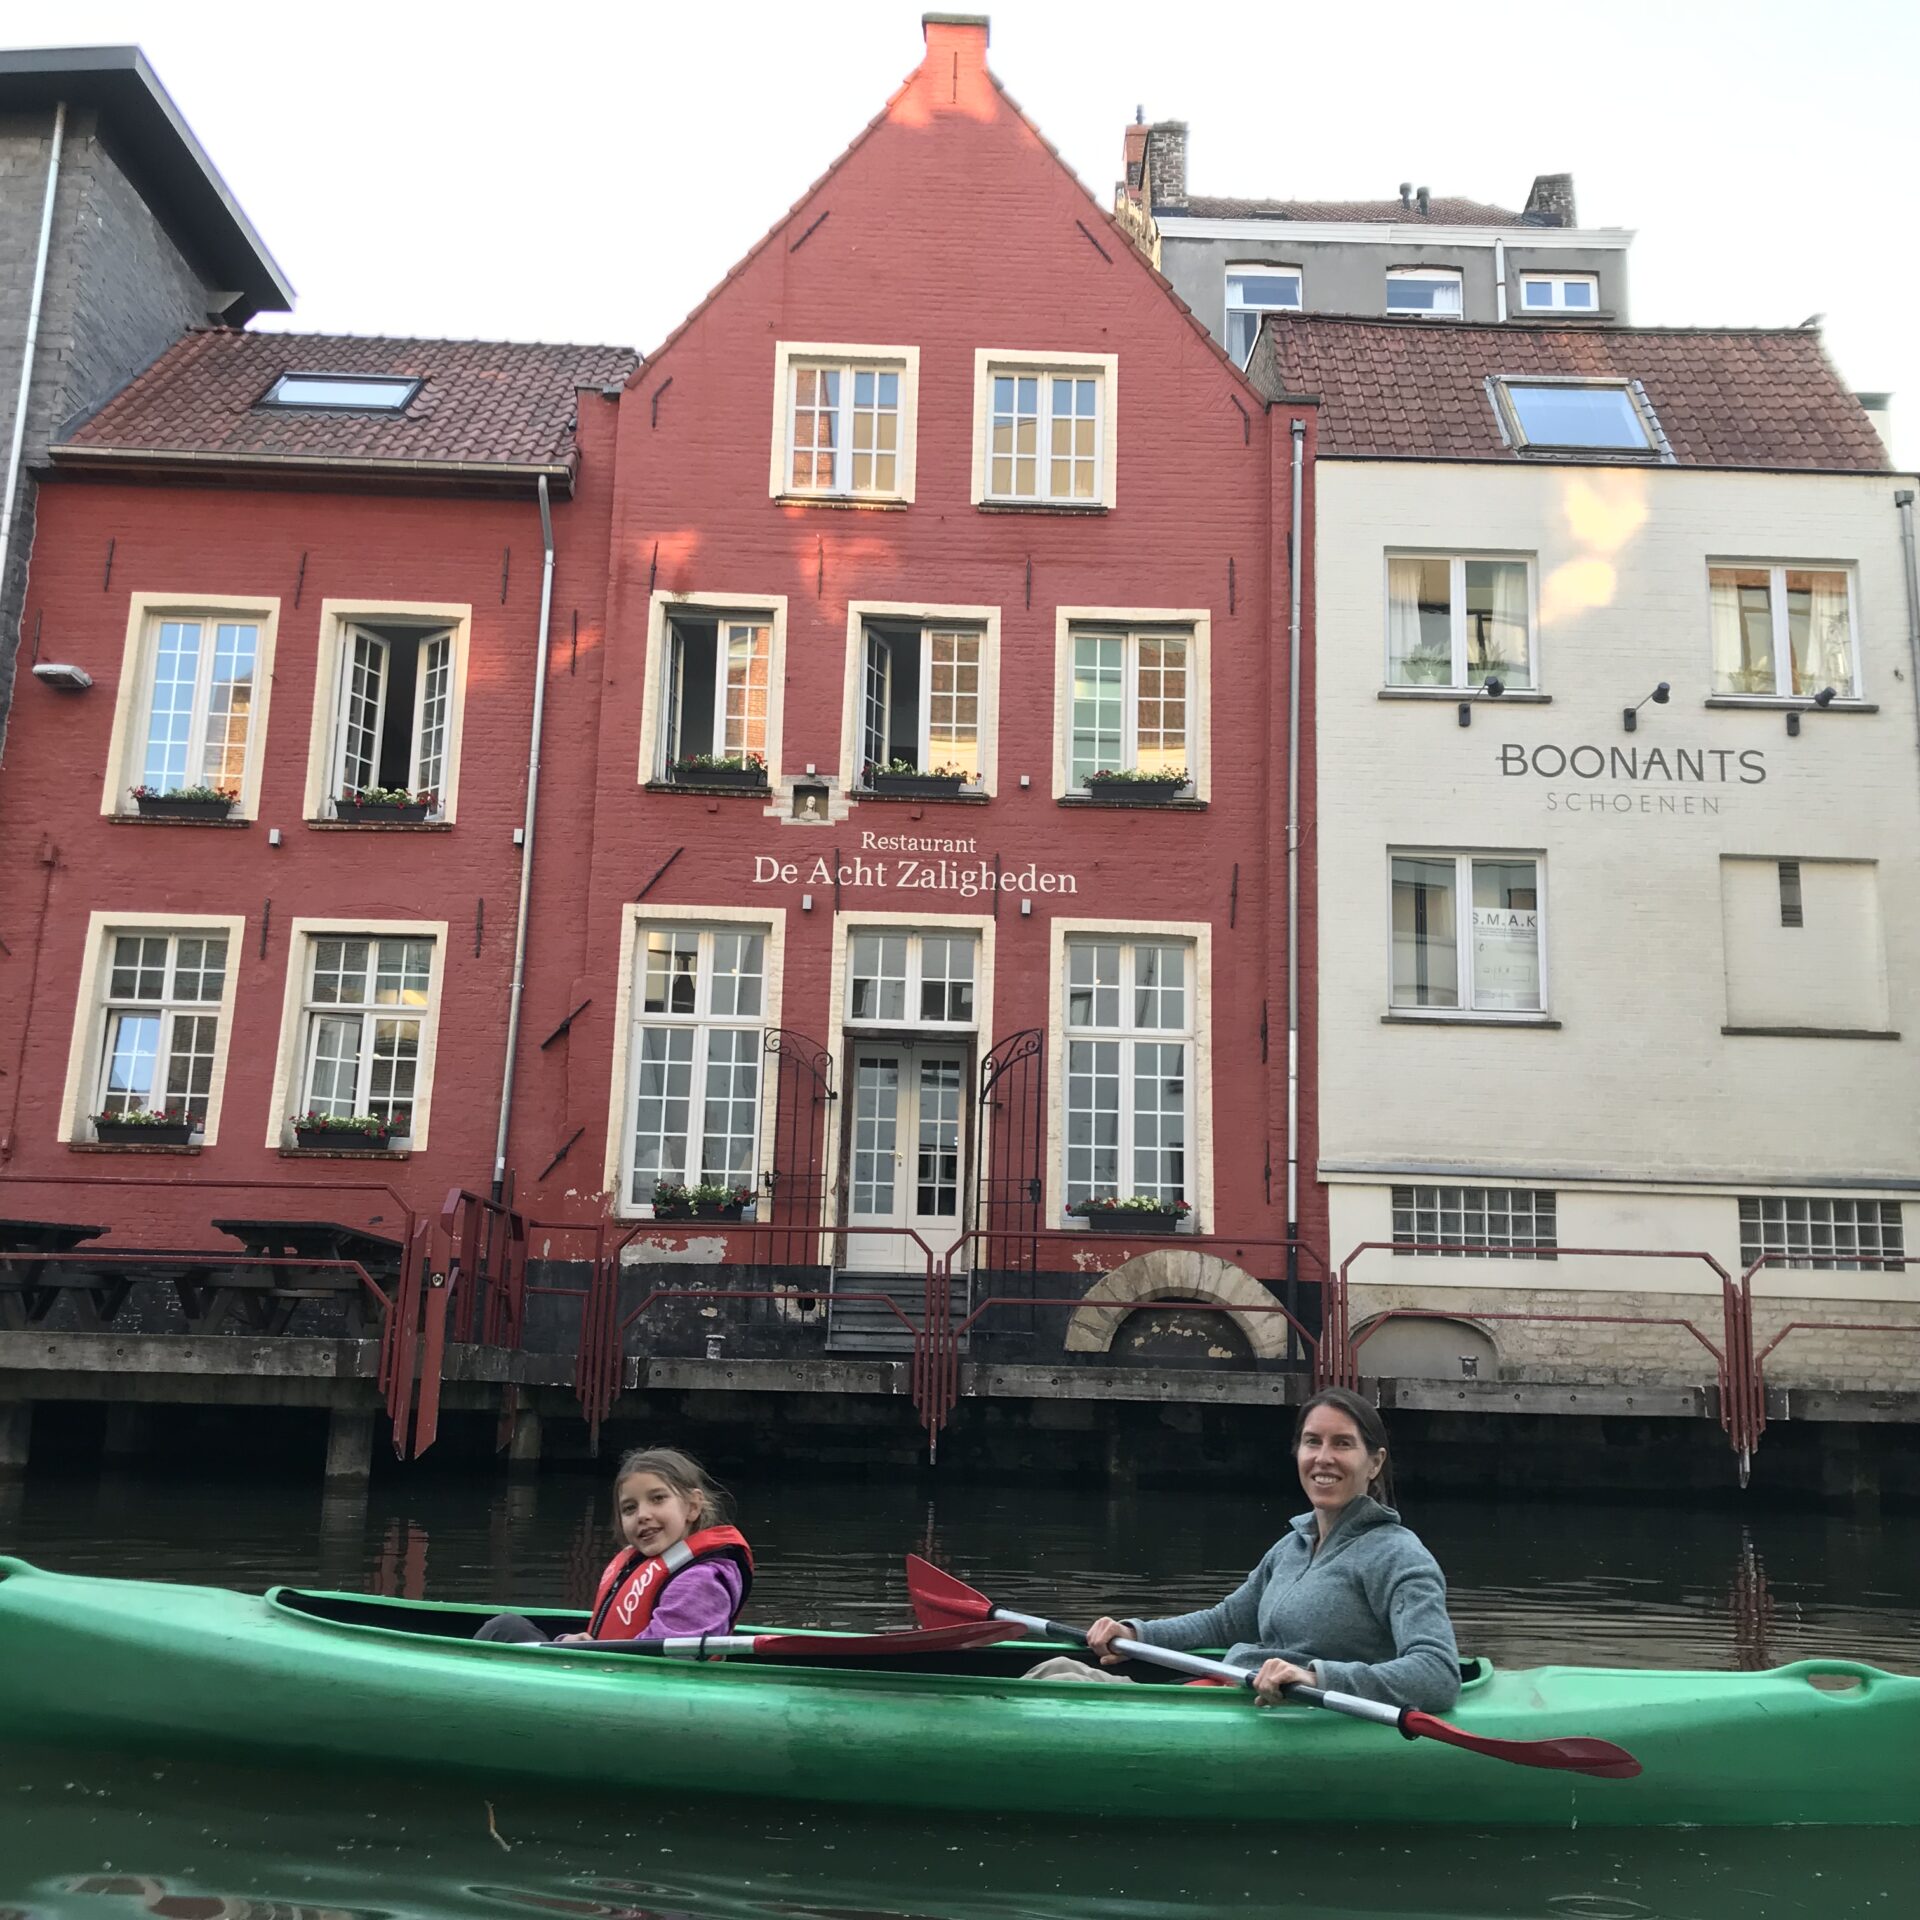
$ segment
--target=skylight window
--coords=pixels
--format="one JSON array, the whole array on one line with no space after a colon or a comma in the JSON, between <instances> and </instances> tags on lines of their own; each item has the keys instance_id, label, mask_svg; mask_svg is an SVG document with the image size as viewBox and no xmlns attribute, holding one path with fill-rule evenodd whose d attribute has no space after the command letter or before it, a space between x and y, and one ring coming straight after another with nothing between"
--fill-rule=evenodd
<instances>
[{"instance_id":1,"label":"skylight window","mask_svg":"<svg viewBox=\"0 0 1920 1920\"><path fill-rule=\"evenodd\" d=\"M1640 454L1657 453L1650 415L1628 383L1569 379L1521 380L1508 378L1494 381L1510 435L1517 447L1527 450L1613 451Z\"/></svg>"},{"instance_id":2,"label":"skylight window","mask_svg":"<svg viewBox=\"0 0 1920 1920\"><path fill-rule=\"evenodd\" d=\"M274 407L382 412L403 412L423 382L411 376L286 373L278 378L259 403Z\"/></svg>"}]
</instances>

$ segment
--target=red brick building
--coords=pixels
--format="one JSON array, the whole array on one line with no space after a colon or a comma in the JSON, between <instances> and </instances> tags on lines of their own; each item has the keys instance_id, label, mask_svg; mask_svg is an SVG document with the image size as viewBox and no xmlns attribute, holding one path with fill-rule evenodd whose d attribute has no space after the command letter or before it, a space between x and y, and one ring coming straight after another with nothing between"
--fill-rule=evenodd
<instances>
[{"instance_id":1,"label":"red brick building","mask_svg":"<svg viewBox=\"0 0 1920 1920\"><path fill-rule=\"evenodd\" d=\"M26 620L42 651L84 664L93 689L23 706L0 796L10 986L0 995L5 1177L186 1175L179 1187L64 1194L121 1233L203 1234L215 1180L381 1184L423 1213L501 1173L523 1220L594 1228L630 1300L657 1263L753 1269L761 1286L830 1266L868 1288L939 1265L1015 1273L1041 1298L1101 1287L1114 1304L1172 1296L1259 1307L1286 1275L1290 1146L1302 1240L1321 1243L1310 1099L1289 1134L1289 1029L1310 1033L1312 938L1288 978L1289 726L1311 716L1309 605L1286 565L1294 499L1311 478L1311 408L1263 402L988 73L985 23L930 16L925 60L841 158L644 365L610 351L205 334L177 349L59 449L44 496ZM555 565L517 1079L503 1165L495 1169L542 597L541 481L551 495ZM190 1167L103 1144L93 1115L158 1098L170 1070L197 1104ZM135 784L193 785L208 767L240 793L220 827L136 824ZM293 1130L309 1110L388 1120L378 1160L316 1159ZM1105 1353L1119 1313L1025 1322L1028 1351ZM659 1186L718 1185L752 1195L742 1224L682 1225ZM1174 1213L1116 1239L1073 1210L1114 1197ZM345 794L434 790L420 821L376 824ZM255 690L238 754L222 664L246 654ZM1239 1352L1284 1353L1277 1316L1240 1313ZM300 373L361 383L295 390L296 408L262 404ZM586 1244L537 1227L533 1252L563 1259Z\"/></svg>"}]
</instances>

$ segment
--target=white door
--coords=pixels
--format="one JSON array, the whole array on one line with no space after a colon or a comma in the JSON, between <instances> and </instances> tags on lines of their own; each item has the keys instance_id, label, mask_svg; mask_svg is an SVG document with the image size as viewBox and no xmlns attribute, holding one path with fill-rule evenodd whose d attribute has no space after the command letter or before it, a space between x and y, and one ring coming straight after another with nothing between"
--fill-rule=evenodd
<instances>
[{"instance_id":1,"label":"white door","mask_svg":"<svg viewBox=\"0 0 1920 1920\"><path fill-rule=\"evenodd\" d=\"M857 1271L907 1273L925 1270L925 1256L905 1230L915 1231L938 1258L960 1235L964 1182L964 1120L965 1052L948 1046L855 1044L852 1049L847 1225L859 1228L893 1228L894 1232L849 1233L842 1266Z\"/></svg>"}]
</instances>

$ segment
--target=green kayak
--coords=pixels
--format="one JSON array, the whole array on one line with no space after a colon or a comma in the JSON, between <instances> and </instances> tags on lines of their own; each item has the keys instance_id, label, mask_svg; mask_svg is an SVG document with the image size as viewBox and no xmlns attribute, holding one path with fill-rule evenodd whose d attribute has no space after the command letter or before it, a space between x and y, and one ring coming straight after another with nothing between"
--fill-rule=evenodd
<instances>
[{"instance_id":1,"label":"green kayak","mask_svg":"<svg viewBox=\"0 0 1920 1920\"><path fill-rule=\"evenodd\" d=\"M1394 1824L1605 1826L1920 1825L1920 1680L1841 1660L1808 1660L1762 1674L1552 1667L1500 1673L1478 1662L1451 1719L1479 1735L1520 1741L1576 1733L1619 1742L1643 1763L1639 1778L1610 1781L1514 1766L1304 1708L1257 1709L1237 1690L1030 1683L1016 1676L1047 1650L1030 1643L881 1663L816 1658L695 1663L472 1641L490 1609L279 1588L261 1597L208 1588L58 1575L0 1556L0 1729L8 1738L225 1758L694 1794L948 1810L1317 1823L1329 1815ZM550 1626L578 1625L578 1614L549 1614Z\"/></svg>"}]
</instances>

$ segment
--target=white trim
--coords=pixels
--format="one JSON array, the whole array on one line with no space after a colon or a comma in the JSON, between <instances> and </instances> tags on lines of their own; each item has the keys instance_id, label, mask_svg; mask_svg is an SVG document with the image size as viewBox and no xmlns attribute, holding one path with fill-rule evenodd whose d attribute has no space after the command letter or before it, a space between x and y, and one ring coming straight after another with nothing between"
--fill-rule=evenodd
<instances>
[{"instance_id":1,"label":"white trim","mask_svg":"<svg viewBox=\"0 0 1920 1920\"><path fill-rule=\"evenodd\" d=\"M1065 950L1069 937L1111 937L1135 941L1188 941L1194 952L1191 1034L1194 1056L1190 1088L1194 1175L1189 1198L1193 1232L1208 1233L1213 1216L1214 1154L1212 1068L1212 924L1208 922L1056 918L1049 923L1047 1046L1047 1130L1044 1225L1056 1226L1064 1222L1065 1188Z\"/></svg>"},{"instance_id":2,"label":"white trim","mask_svg":"<svg viewBox=\"0 0 1920 1920\"><path fill-rule=\"evenodd\" d=\"M99 988L107 938L116 933L224 933L228 945L206 1117L198 1143L204 1147L217 1144L227 1062L232 1036L239 970L246 923L243 915L91 911L81 961L67 1067L58 1114L58 1137L65 1141L85 1141L91 1110L87 1095L98 1079L105 1028L105 1008Z\"/></svg>"},{"instance_id":3,"label":"white trim","mask_svg":"<svg viewBox=\"0 0 1920 1920\"><path fill-rule=\"evenodd\" d=\"M650 596L637 779L641 786L663 778L661 713L666 694L667 622L674 609L710 609L716 612L766 616L771 626L765 759L770 787L777 790L780 782L782 725L784 703L787 596L761 593L671 593L657 590Z\"/></svg>"},{"instance_id":4,"label":"white trim","mask_svg":"<svg viewBox=\"0 0 1920 1920\"><path fill-rule=\"evenodd\" d=\"M1188 703L1189 771L1193 797L1203 801L1211 798L1211 610L1204 608L1172 609L1060 606L1056 608L1056 639L1052 797L1059 800L1075 790L1070 786L1070 757L1073 631L1078 627L1185 627L1190 629Z\"/></svg>"},{"instance_id":5,"label":"white trim","mask_svg":"<svg viewBox=\"0 0 1920 1920\"><path fill-rule=\"evenodd\" d=\"M769 476L771 497L788 504L850 503L909 504L914 500L917 471L917 405L920 347L776 341L774 348L773 418ZM791 469L792 371L795 361L896 372L900 375L897 433L896 488L883 491L830 491L793 489L789 482Z\"/></svg>"},{"instance_id":6,"label":"white trim","mask_svg":"<svg viewBox=\"0 0 1920 1920\"><path fill-rule=\"evenodd\" d=\"M1791 691L1791 646L1784 577L1788 571L1841 572L1847 581L1852 679L1851 691L1837 694L1831 706L1854 707L1869 703L1861 628L1857 560L1784 560L1708 555L1706 562L1705 628L1707 651L1707 697L1715 702L1752 703L1761 709L1776 707L1782 702L1811 707L1814 696ZM1712 573L1715 569L1768 571L1775 691L1758 694L1722 692L1713 686Z\"/></svg>"},{"instance_id":7,"label":"white trim","mask_svg":"<svg viewBox=\"0 0 1920 1920\"><path fill-rule=\"evenodd\" d=\"M1538 553L1487 549L1426 549L1392 546L1383 550L1382 690L1394 694L1479 695L1481 689L1467 681L1466 648L1465 566L1470 561L1524 565L1528 627L1527 686L1505 690L1530 697L1543 697L1540 654L1539 577ZM1393 681L1391 566L1394 561L1446 560L1449 564L1450 598L1451 679L1445 684Z\"/></svg>"},{"instance_id":8,"label":"white trim","mask_svg":"<svg viewBox=\"0 0 1920 1920\"><path fill-rule=\"evenodd\" d=\"M1521 315L1546 313L1598 317L1601 311L1599 275L1592 271L1543 269L1519 269L1517 280L1519 290L1518 311ZM1593 301L1584 307L1564 302L1564 288L1575 282L1588 286L1593 290ZM1554 296L1545 306L1531 303L1524 297L1530 284L1547 284Z\"/></svg>"},{"instance_id":9,"label":"white trim","mask_svg":"<svg viewBox=\"0 0 1920 1920\"><path fill-rule=\"evenodd\" d=\"M1412 222L1379 223L1282 220L1273 218L1207 218L1155 212L1154 220L1163 238L1177 240L1269 241L1289 244L1340 243L1403 247L1429 244L1486 247L1504 245L1510 249L1627 251L1637 230L1615 228L1601 229L1455 226Z\"/></svg>"},{"instance_id":10,"label":"white trim","mask_svg":"<svg viewBox=\"0 0 1920 1920\"><path fill-rule=\"evenodd\" d=\"M282 1014L264 1144L275 1151L288 1144L293 1092L304 1076L303 1014L313 938L364 935L374 938L417 938L433 942L428 1005L421 1013L421 1043L407 1140L410 1151L421 1152L429 1145L438 1028L445 996L448 922L435 920L410 920L338 915L325 917L293 917L289 931Z\"/></svg>"},{"instance_id":11,"label":"white trim","mask_svg":"<svg viewBox=\"0 0 1920 1920\"><path fill-rule=\"evenodd\" d=\"M152 630L165 618L244 619L257 622L259 628L246 763L240 795L229 817L246 820L258 819L280 602L278 597L135 592L129 595L127 623L115 698L100 812L105 817L133 815L137 810L128 793L141 777L132 762L143 747L141 721L150 704L153 661Z\"/></svg>"},{"instance_id":12,"label":"white trim","mask_svg":"<svg viewBox=\"0 0 1920 1920\"><path fill-rule=\"evenodd\" d=\"M1048 511L1062 507L1115 507L1117 499L1118 354L1055 352L979 348L975 350L970 488L969 497L974 506L991 505L999 509ZM987 493L987 443L991 418L991 387L994 371L1009 368L1040 372L1056 371L1077 376L1092 374L1101 377L1098 448L1100 488L1094 501L1056 500L1050 497L1004 498Z\"/></svg>"},{"instance_id":13,"label":"white trim","mask_svg":"<svg viewBox=\"0 0 1920 1920\"><path fill-rule=\"evenodd\" d=\"M762 1032L781 1026L787 909L773 906L750 908L661 904L640 901L623 906L613 1020L614 1035L602 1184L615 1218L652 1219L652 1207L632 1207L627 1201L624 1180L626 1115L630 1097L634 974L640 926L651 923L740 926L763 933L765 939ZM756 1157L765 1165L773 1126L773 1100L769 1097L763 1063Z\"/></svg>"},{"instance_id":14,"label":"white trim","mask_svg":"<svg viewBox=\"0 0 1920 1920\"><path fill-rule=\"evenodd\" d=\"M1386 871L1387 996L1384 1009L1396 1020L1418 1021L1425 1018L1451 1024L1466 1022L1491 1025L1542 1025L1554 1022L1549 969L1549 907L1546 852L1542 849L1393 844L1387 847ZM1536 960L1540 1005L1537 1009L1484 1009L1473 1007L1472 938L1472 863L1477 860L1532 863L1536 878ZM1393 997L1394 924L1393 919L1394 862L1402 858L1453 861L1456 970L1464 1004L1448 1007L1397 1004Z\"/></svg>"},{"instance_id":15,"label":"white trim","mask_svg":"<svg viewBox=\"0 0 1920 1920\"><path fill-rule=\"evenodd\" d=\"M302 815L308 821L334 819L333 775L338 762L345 641L349 625L390 623L419 628L422 633L450 631L453 645L444 774L436 820L450 824L457 818L463 721L471 645L472 613L471 604L329 597L321 600Z\"/></svg>"},{"instance_id":16,"label":"white trim","mask_svg":"<svg viewBox=\"0 0 1920 1920\"><path fill-rule=\"evenodd\" d=\"M970 791L991 795L997 790L1000 671L1001 609L997 606L919 602L855 600L848 603L847 647L838 774L842 793L857 799L856 782L859 771L865 662L863 643L866 620L916 620L924 626L976 626L982 629L980 703L980 780ZM924 731L928 687L922 680L922 727Z\"/></svg>"}]
</instances>

